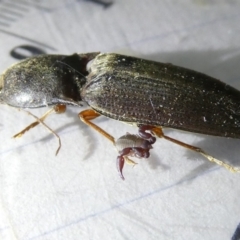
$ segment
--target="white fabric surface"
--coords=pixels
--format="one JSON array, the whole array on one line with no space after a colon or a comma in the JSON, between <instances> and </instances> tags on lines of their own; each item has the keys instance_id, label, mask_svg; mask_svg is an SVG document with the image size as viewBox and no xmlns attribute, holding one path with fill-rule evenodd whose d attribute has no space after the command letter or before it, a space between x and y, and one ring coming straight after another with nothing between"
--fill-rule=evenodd
<instances>
[{"instance_id":1,"label":"white fabric surface","mask_svg":"<svg viewBox=\"0 0 240 240\"><path fill-rule=\"evenodd\" d=\"M104 240L187 239L206 240L231 239L240 221L240 174L234 174L209 162L199 155L160 139L156 143L150 159L137 160L138 164L134 168L126 165L124 169L125 182L121 180L117 173L115 163L117 153L109 142L80 121L77 115L83 108L68 108L66 114L50 116L45 122L61 136L62 148L56 158L57 140L43 127L39 126L25 134L21 139L10 138L34 120L24 112L2 105L0 111L0 240L58 239ZM159 61L168 62L203 72L230 84L240 90L240 1L234 0L183 0L153 1L135 0L121 1L113 0L113 4L108 7L89 1L66 0L44 1L29 1L21 4L17 1L0 1L0 15L14 18L14 22L4 18L0 21L0 35L1 72L16 60L8 54L14 48L21 45L30 45L43 49L46 53L69 54L76 52L117 52ZM168 130L167 134L185 142L198 146L218 158L239 165L240 141ZM94 122L117 138L128 132L135 133L137 129L119 122L102 117ZM31 110L40 117L47 109ZM11 9L15 14L6 11Z\"/></svg>"}]
</instances>

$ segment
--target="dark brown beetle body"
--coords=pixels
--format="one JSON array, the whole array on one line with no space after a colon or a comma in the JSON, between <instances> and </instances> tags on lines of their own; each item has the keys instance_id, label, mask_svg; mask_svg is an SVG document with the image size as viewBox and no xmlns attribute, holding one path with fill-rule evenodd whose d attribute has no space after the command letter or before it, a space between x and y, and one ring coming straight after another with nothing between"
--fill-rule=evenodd
<instances>
[{"instance_id":1,"label":"dark brown beetle body","mask_svg":"<svg viewBox=\"0 0 240 240\"><path fill-rule=\"evenodd\" d=\"M146 125L168 127L192 132L225 137L240 138L240 92L232 87L218 80L201 73L191 70L169 64L160 63L132 57L115 54L100 54L92 60L88 69L90 73L87 77L87 83L85 84L81 93L82 100L86 102L89 106L102 115L121 121L139 125Z\"/></svg>"},{"instance_id":2,"label":"dark brown beetle body","mask_svg":"<svg viewBox=\"0 0 240 240\"><path fill-rule=\"evenodd\" d=\"M167 136L162 132L162 127L166 127L199 133L224 137L240 138L240 92L220 81L201 73L172 65L116 54L86 53L88 54L74 54L69 56L61 55L42 55L24 60L10 67L0 77L0 103L20 108L34 108L54 105L49 111L39 118L30 113L36 120L13 137L20 137L26 132L40 123L53 133L60 140L56 155L61 147L60 137L43 122L51 112L63 113L68 105L81 106L82 101L87 103L92 109L83 111L78 114L79 118L85 123L96 130L113 143L119 154L117 158L117 168L120 175L124 180L122 171L125 161L134 163L128 156L142 157L146 158L150 156L150 151L157 137L165 139L181 146L199 153L210 161L222 166L233 172L240 172L240 169L215 158L199 148ZM101 115L138 126L138 134L128 134L121 137L118 140L90 121Z\"/></svg>"}]
</instances>

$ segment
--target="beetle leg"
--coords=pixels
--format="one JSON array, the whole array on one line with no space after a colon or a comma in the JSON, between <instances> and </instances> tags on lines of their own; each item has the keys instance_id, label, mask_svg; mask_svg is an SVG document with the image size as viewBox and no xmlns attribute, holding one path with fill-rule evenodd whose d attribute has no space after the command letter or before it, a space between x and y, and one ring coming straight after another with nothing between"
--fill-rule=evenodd
<instances>
[{"instance_id":1,"label":"beetle leg","mask_svg":"<svg viewBox=\"0 0 240 240\"><path fill-rule=\"evenodd\" d=\"M18 138L22 137L23 133L24 134L32 128L33 128L39 124L39 121L36 121L32 123L25 128L21 131L14 135L13 138ZM39 120L44 121L47 116L53 112L53 109L51 109L47 111L43 116L39 118Z\"/></svg>"},{"instance_id":2,"label":"beetle leg","mask_svg":"<svg viewBox=\"0 0 240 240\"><path fill-rule=\"evenodd\" d=\"M55 106L51 109L47 111L44 115L39 118L36 119L38 120L34 122L29 125L21 131L13 136L13 138L18 138L22 137L23 134L36 126L40 123L44 121L52 112L58 113L59 114L65 112L66 108L66 105L59 104ZM28 114L34 116L35 118L37 117L25 110Z\"/></svg>"},{"instance_id":3,"label":"beetle leg","mask_svg":"<svg viewBox=\"0 0 240 240\"><path fill-rule=\"evenodd\" d=\"M90 121L100 116L100 114L91 109L87 109L79 113L78 115L82 122L83 122L89 126L94 129L105 137L109 140L114 144L115 144L115 142L114 137L113 137L95 124Z\"/></svg>"},{"instance_id":4,"label":"beetle leg","mask_svg":"<svg viewBox=\"0 0 240 240\"><path fill-rule=\"evenodd\" d=\"M191 150L201 154L202 155L211 162L213 162L223 167L232 172L240 172L240 168L236 167L233 166L215 158L203 151L201 148L190 145L172 138L164 135L164 134L161 127L150 127L146 126L147 129L145 130L149 130L153 133L160 138L163 138L174 143Z\"/></svg>"},{"instance_id":5,"label":"beetle leg","mask_svg":"<svg viewBox=\"0 0 240 240\"><path fill-rule=\"evenodd\" d=\"M14 138L18 138L20 137L26 132L32 128L36 126L40 123L45 127L57 138L58 138L59 145L56 151L55 155L57 155L61 147L61 140L58 134L55 132L48 126L44 123L44 121L48 115L52 113L54 110L57 113L61 113L65 112L66 106L64 105L56 105L56 106L48 111L40 118L39 118L30 112L25 110L24 111L36 119L37 120L28 126L23 130L19 133L13 136Z\"/></svg>"},{"instance_id":6,"label":"beetle leg","mask_svg":"<svg viewBox=\"0 0 240 240\"><path fill-rule=\"evenodd\" d=\"M24 110L27 113L32 116L36 119L36 121L32 123L25 128L21 131L13 136L13 138L19 138L28 131L36 126L40 123L45 127L54 135L58 138L59 145L56 151L55 155L57 155L61 147L61 140L58 134L55 132L49 127L44 123L44 120L53 112L60 114L60 113L64 113L66 109L66 105L61 104L57 104L59 105L56 105L51 109L46 112L43 116L39 118L33 114L28 111Z\"/></svg>"}]
</instances>

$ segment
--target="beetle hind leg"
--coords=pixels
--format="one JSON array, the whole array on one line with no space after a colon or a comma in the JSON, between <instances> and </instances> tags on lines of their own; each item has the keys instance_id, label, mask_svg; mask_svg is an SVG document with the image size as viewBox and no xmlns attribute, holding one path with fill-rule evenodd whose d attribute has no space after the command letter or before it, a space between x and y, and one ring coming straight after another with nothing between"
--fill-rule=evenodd
<instances>
[{"instance_id":1,"label":"beetle hind leg","mask_svg":"<svg viewBox=\"0 0 240 240\"><path fill-rule=\"evenodd\" d=\"M210 161L211 162L212 162L223 167L232 172L240 172L240 168L239 167L235 167L222 161L217 159L203 151L201 148L190 145L172 138L165 135L164 134L161 127L147 127L152 133L160 138L163 138L174 143L191 150L196 152L200 154Z\"/></svg>"},{"instance_id":2,"label":"beetle hind leg","mask_svg":"<svg viewBox=\"0 0 240 240\"><path fill-rule=\"evenodd\" d=\"M240 172L240 168L239 167L235 167L222 161L215 158L202 151L200 152L198 152L206 158L211 162L213 162L221 166L222 166L228 170L234 173Z\"/></svg>"}]
</instances>

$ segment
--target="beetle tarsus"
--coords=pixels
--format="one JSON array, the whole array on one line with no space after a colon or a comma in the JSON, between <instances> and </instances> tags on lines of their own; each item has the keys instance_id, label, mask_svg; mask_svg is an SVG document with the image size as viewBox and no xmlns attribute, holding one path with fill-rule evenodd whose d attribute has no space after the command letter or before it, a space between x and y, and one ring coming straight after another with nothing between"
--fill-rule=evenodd
<instances>
[{"instance_id":1,"label":"beetle tarsus","mask_svg":"<svg viewBox=\"0 0 240 240\"><path fill-rule=\"evenodd\" d=\"M215 158L210 155L208 155L208 154L204 152L200 149L201 150L200 153L202 155L209 160L209 161L214 163L218 165L223 167L231 172L235 173L239 172L238 173L240 172L240 168L239 167L235 167L222 161Z\"/></svg>"}]
</instances>

